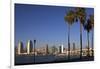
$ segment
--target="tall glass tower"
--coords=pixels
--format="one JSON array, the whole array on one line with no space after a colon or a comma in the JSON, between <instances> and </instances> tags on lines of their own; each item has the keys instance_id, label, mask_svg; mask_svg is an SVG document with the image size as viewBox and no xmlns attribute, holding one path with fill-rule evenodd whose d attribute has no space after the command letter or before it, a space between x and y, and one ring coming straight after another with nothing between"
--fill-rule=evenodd
<instances>
[{"instance_id":1,"label":"tall glass tower","mask_svg":"<svg viewBox=\"0 0 100 69\"><path fill-rule=\"evenodd\" d=\"M29 54L33 52L33 44L31 40L28 40L27 45L27 54Z\"/></svg>"},{"instance_id":2,"label":"tall glass tower","mask_svg":"<svg viewBox=\"0 0 100 69\"><path fill-rule=\"evenodd\" d=\"M19 54L23 53L24 49L23 43L20 41L19 40L18 47L18 54Z\"/></svg>"}]
</instances>

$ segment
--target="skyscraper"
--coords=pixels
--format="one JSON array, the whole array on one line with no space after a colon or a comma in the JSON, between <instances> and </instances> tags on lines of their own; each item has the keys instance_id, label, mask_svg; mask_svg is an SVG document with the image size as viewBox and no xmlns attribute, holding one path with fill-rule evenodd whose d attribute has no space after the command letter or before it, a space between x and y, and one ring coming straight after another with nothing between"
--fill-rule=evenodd
<instances>
[{"instance_id":1,"label":"skyscraper","mask_svg":"<svg viewBox=\"0 0 100 69\"><path fill-rule=\"evenodd\" d=\"M61 46L61 53L63 53L64 48L63 47L63 43Z\"/></svg>"},{"instance_id":2,"label":"skyscraper","mask_svg":"<svg viewBox=\"0 0 100 69\"><path fill-rule=\"evenodd\" d=\"M59 46L59 53L61 53L61 46Z\"/></svg>"},{"instance_id":3,"label":"skyscraper","mask_svg":"<svg viewBox=\"0 0 100 69\"><path fill-rule=\"evenodd\" d=\"M45 52L47 56L48 53L48 43L45 48Z\"/></svg>"},{"instance_id":4,"label":"skyscraper","mask_svg":"<svg viewBox=\"0 0 100 69\"><path fill-rule=\"evenodd\" d=\"M27 54L29 54L33 52L33 44L31 40L28 40L27 45Z\"/></svg>"},{"instance_id":5,"label":"skyscraper","mask_svg":"<svg viewBox=\"0 0 100 69\"><path fill-rule=\"evenodd\" d=\"M19 54L23 53L24 49L23 43L20 41L19 40L18 47L18 54Z\"/></svg>"},{"instance_id":6,"label":"skyscraper","mask_svg":"<svg viewBox=\"0 0 100 69\"><path fill-rule=\"evenodd\" d=\"M59 45L59 53L63 53L63 43L60 47Z\"/></svg>"},{"instance_id":7,"label":"skyscraper","mask_svg":"<svg viewBox=\"0 0 100 69\"><path fill-rule=\"evenodd\" d=\"M75 43L73 43L73 55L75 55L76 51L75 53L76 48L75 47Z\"/></svg>"}]
</instances>

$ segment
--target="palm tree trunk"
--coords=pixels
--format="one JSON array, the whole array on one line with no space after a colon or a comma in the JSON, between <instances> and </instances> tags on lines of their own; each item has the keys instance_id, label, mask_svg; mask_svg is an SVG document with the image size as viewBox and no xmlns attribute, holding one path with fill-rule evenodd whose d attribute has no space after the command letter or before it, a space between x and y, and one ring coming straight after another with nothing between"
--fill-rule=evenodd
<instances>
[{"instance_id":1,"label":"palm tree trunk","mask_svg":"<svg viewBox=\"0 0 100 69\"><path fill-rule=\"evenodd\" d=\"M82 59L82 24L80 22L80 59Z\"/></svg>"},{"instance_id":2,"label":"palm tree trunk","mask_svg":"<svg viewBox=\"0 0 100 69\"><path fill-rule=\"evenodd\" d=\"M89 47L89 32L87 32L87 36L88 44L88 52L87 56L89 57L90 56Z\"/></svg>"},{"instance_id":3,"label":"palm tree trunk","mask_svg":"<svg viewBox=\"0 0 100 69\"><path fill-rule=\"evenodd\" d=\"M68 23L68 60L70 60L70 25Z\"/></svg>"}]
</instances>

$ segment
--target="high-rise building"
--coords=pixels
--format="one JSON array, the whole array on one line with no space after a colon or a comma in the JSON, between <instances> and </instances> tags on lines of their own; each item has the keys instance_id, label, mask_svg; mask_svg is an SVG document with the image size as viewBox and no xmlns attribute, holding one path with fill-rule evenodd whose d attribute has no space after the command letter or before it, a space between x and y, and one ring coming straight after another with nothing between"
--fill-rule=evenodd
<instances>
[{"instance_id":1,"label":"high-rise building","mask_svg":"<svg viewBox=\"0 0 100 69\"><path fill-rule=\"evenodd\" d=\"M61 52L61 46L59 46L59 50L58 50L60 54Z\"/></svg>"},{"instance_id":2,"label":"high-rise building","mask_svg":"<svg viewBox=\"0 0 100 69\"><path fill-rule=\"evenodd\" d=\"M18 54L19 54L23 53L24 49L23 43L20 41L19 40L18 47Z\"/></svg>"},{"instance_id":3,"label":"high-rise building","mask_svg":"<svg viewBox=\"0 0 100 69\"><path fill-rule=\"evenodd\" d=\"M61 53L63 53L64 48L63 47L63 43L61 46Z\"/></svg>"},{"instance_id":4,"label":"high-rise building","mask_svg":"<svg viewBox=\"0 0 100 69\"><path fill-rule=\"evenodd\" d=\"M36 40L34 40L34 55L35 57L36 47L35 49L36 45Z\"/></svg>"},{"instance_id":5,"label":"high-rise building","mask_svg":"<svg viewBox=\"0 0 100 69\"><path fill-rule=\"evenodd\" d=\"M45 53L48 54L49 53L48 48L48 43L45 48Z\"/></svg>"},{"instance_id":6,"label":"high-rise building","mask_svg":"<svg viewBox=\"0 0 100 69\"><path fill-rule=\"evenodd\" d=\"M75 47L75 43L73 43L73 50L77 49Z\"/></svg>"},{"instance_id":7,"label":"high-rise building","mask_svg":"<svg viewBox=\"0 0 100 69\"><path fill-rule=\"evenodd\" d=\"M53 46L51 48L51 53L54 54L56 50L56 48L57 47Z\"/></svg>"},{"instance_id":8,"label":"high-rise building","mask_svg":"<svg viewBox=\"0 0 100 69\"><path fill-rule=\"evenodd\" d=\"M27 54L29 54L33 52L33 44L31 40L28 40L27 45Z\"/></svg>"},{"instance_id":9,"label":"high-rise building","mask_svg":"<svg viewBox=\"0 0 100 69\"><path fill-rule=\"evenodd\" d=\"M59 45L59 53L63 53L63 48L64 50L63 45L63 43L60 47Z\"/></svg>"},{"instance_id":10,"label":"high-rise building","mask_svg":"<svg viewBox=\"0 0 100 69\"><path fill-rule=\"evenodd\" d=\"M75 55L76 53L75 49L76 51L75 44L74 42L73 44L73 50L71 51L73 51L72 55Z\"/></svg>"}]
</instances>

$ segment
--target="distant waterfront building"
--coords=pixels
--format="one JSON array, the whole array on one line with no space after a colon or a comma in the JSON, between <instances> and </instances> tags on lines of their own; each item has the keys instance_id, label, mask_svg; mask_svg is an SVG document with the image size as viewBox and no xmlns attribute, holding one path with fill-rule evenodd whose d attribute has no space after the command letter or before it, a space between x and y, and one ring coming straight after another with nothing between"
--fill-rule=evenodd
<instances>
[{"instance_id":1,"label":"distant waterfront building","mask_svg":"<svg viewBox=\"0 0 100 69\"><path fill-rule=\"evenodd\" d=\"M63 49L63 45L59 46L59 51L58 49L59 53L63 53L64 47Z\"/></svg>"},{"instance_id":2,"label":"distant waterfront building","mask_svg":"<svg viewBox=\"0 0 100 69\"><path fill-rule=\"evenodd\" d=\"M15 46L15 54L18 54L18 48L19 47Z\"/></svg>"},{"instance_id":3,"label":"distant waterfront building","mask_svg":"<svg viewBox=\"0 0 100 69\"><path fill-rule=\"evenodd\" d=\"M62 43L61 48L61 52L62 54L64 50L63 45Z\"/></svg>"},{"instance_id":4,"label":"distant waterfront building","mask_svg":"<svg viewBox=\"0 0 100 69\"><path fill-rule=\"evenodd\" d=\"M48 43L45 48L45 53L48 54L49 53L48 48Z\"/></svg>"},{"instance_id":5,"label":"distant waterfront building","mask_svg":"<svg viewBox=\"0 0 100 69\"><path fill-rule=\"evenodd\" d=\"M23 43L20 41L19 40L18 47L18 54L19 54L23 53L24 49Z\"/></svg>"},{"instance_id":6,"label":"distant waterfront building","mask_svg":"<svg viewBox=\"0 0 100 69\"><path fill-rule=\"evenodd\" d=\"M36 49L36 47L35 49L36 45L36 40L34 40L34 55L35 57Z\"/></svg>"},{"instance_id":7,"label":"distant waterfront building","mask_svg":"<svg viewBox=\"0 0 100 69\"><path fill-rule=\"evenodd\" d=\"M72 55L76 55L76 51L74 50L76 50L75 43L73 43Z\"/></svg>"},{"instance_id":8,"label":"distant waterfront building","mask_svg":"<svg viewBox=\"0 0 100 69\"><path fill-rule=\"evenodd\" d=\"M52 46L52 54L55 54L56 50L56 46Z\"/></svg>"},{"instance_id":9,"label":"distant waterfront building","mask_svg":"<svg viewBox=\"0 0 100 69\"><path fill-rule=\"evenodd\" d=\"M28 40L27 45L27 54L29 54L33 52L33 44L31 40Z\"/></svg>"},{"instance_id":10,"label":"distant waterfront building","mask_svg":"<svg viewBox=\"0 0 100 69\"><path fill-rule=\"evenodd\" d=\"M75 51L76 47L75 48L75 43L73 43L73 51Z\"/></svg>"},{"instance_id":11,"label":"distant waterfront building","mask_svg":"<svg viewBox=\"0 0 100 69\"><path fill-rule=\"evenodd\" d=\"M60 45L58 49L60 50L58 50L60 54L61 52L61 47Z\"/></svg>"}]
</instances>

